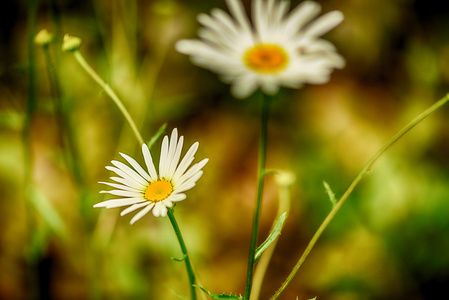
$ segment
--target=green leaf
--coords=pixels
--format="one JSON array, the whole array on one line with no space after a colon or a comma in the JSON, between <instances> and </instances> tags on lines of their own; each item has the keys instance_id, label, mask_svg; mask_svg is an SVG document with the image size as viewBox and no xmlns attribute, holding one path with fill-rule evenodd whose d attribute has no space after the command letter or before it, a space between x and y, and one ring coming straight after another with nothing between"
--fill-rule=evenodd
<instances>
[{"instance_id":1,"label":"green leaf","mask_svg":"<svg viewBox=\"0 0 449 300\"><path fill-rule=\"evenodd\" d=\"M164 123L158 130L156 133L150 140L147 144L150 149L155 143L162 135L165 131L167 127L167 123Z\"/></svg>"},{"instance_id":2,"label":"green leaf","mask_svg":"<svg viewBox=\"0 0 449 300\"><path fill-rule=\"evenodd\" d=\"M335 197L335 195L329 185L326 181L323 181L323 184L327 194L328 194L329 199L334 206L336 205L337 201ZM312 298L311 300L313 300Z\"/></svg>"},{"instance_id":3,"label":"green leaf","mask_svg":"<svg viewBox=\"0 0 449 300\"><path fill-rule=\"evenodd\" d=\"M171 259L177 262L183 262L187 257L187 255L184 255L183 257L179 259L177 258L172 257Z\"/></svg>"},{"instance_id":4,"label":"green leaf","mask_svg":"<svg viewBox=\"0 0 449 300\"><path fill-rule=\"evenodd\" d=\"M257 249L255 253L255 262L259 259L262 254L270 245L277 237L280 233L286 218L286 212L284 212L280 217L277 222L274 228L271 232L267 238Z\"/></svg>"},{"instance_id":5,"label":"green leaf","mask_svg":"<svg viewBox=\"0 0 449 300\"><path fill-rule=\"evenodd\" d=\"M216 300L228 299L229 300L243 300L243 296L231 295L222 294L220 295L211 293L204 289L203 287L197 286L199 288L205 293L213 299Z\"/></svg>"}]
</instances>

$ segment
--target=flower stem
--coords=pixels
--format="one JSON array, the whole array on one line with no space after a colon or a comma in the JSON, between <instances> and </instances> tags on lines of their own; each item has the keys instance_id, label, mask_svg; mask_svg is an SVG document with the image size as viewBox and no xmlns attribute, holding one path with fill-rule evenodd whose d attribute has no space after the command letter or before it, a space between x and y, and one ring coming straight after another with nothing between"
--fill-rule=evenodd
<instances>
[{"instance_id":1,"label":"flower stem","mask_svg":"<svg viewBox=\"0 0 449 300\"><path fill-rule=\"evenodd\" d=\"M358 184L367 174L375 162L395 143L410 130L424 119L449 101L449 93L447 95L435 103L419 115L408 124L400 130L386 142L370 160L369 160L361 171L352 182L340 199L334 206L317 230L300 258L287 278L276 292L270 299L271 300L279 299L278 298L286 288L298 271L312 250L317 241L339 210Z\"/></svg>"},{"instance_id":2,"label":"flower stem","mask_svg":"<svg viewBox=\"0 0 449 300\"><path fill-rule=\"evenodd\" d=\"M251 291L254 271L255 257L256 246L257 242L259 221L263 191L265 172L266 153L267 133L267 129L271 99L262 93L262 108L261 125L260 138L259 151L258 174L258 186L256 200L253 217L252 232L248 261L247 278L244 299L249 300Z\"/></svg>"},{"instance_id":3,"label":"flower stem","mask_svg":"<svg viewBox=\"0 0 449 300\"><path fill-rule=\"evenodd\" d=\"M145 142L144 141L141 135L129 113L125 107L122 102L109 85L104 82L98 75L90 66L86 61L82 55L79 50L75 50L72 52L79 63L92 78L102 87L115 103L118 107L128 122L132 129L136 137L141 145Z\"/></svg>"},{"instance_id":4,"label":"flower stem","mask_svg":"<svg viewBox=\"0 0 449 300\"><path fill-rule=\"evenodd\" d=\"M259 299L264 278L276 246L278 239L276 239L270 246L262 255L259 261L255 270L253 284L251 291L251 295L250 300L257 300ZM277 182L279 190L278 195L279 200L278 205L278 210L275 217L270 231L272 231L282 214L286 212L288 216L290 209L290 201L291 197L290 188L293 183L294 179L289 182L283 182L280 180L274 180ZM279 176L279 173L274 177Z\"/></svg>"},{"instance_id":5,"label":"flower stem","mask_svg":"<svg viewBox=\"0 0 449 300\"><path fill-rule=\"evenodd\" d=\"M187 272L190 285L191 296L191 300L196 300L195 280L195 276L190 260L186 246L180 230L174 215L174 212L173 208L169 208L167 214L169 218L174 230L180 245L183 256L183 258L182 258L185 262Z\"/></svg>"},{"instance_id":6,"label":"flower stem","mask_svg":"<svg viewBox=\"0 0 449 300\"><path fill-rule=\"evenodd\" d=\"M80 192L80 212L82 216L87 216L88 208L86 186L84 182L81 168L77 162L78 160L78 152L71 123L71 116L67 112L64 102L64 98L54 57L50 53L49 45L47 44L42 46L51 90L52 92L55 110L55 116L59 131L59 136L62 145L68 149L64 153L64 157L68 166L72 171L75 180Z\"/></svg>"}]
</instances>

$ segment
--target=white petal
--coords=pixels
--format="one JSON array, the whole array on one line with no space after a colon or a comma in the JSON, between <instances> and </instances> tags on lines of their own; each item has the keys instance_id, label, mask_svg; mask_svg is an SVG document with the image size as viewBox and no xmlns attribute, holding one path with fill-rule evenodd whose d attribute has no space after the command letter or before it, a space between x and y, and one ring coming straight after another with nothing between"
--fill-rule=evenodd
<instances>
[{"instance_id":1,"label":"white petal","mask_svg":"<svg viewBox=\"0 0 449 300\"><path fill-rule=\"evenodd\" d=\"M186 195L182 193L174 193L170 195L167 199L171 201L172 202L178 202L182 201L186 199Z\"/></svg>"},{"instance_id":2,"label":"white petal","mask_svg":"<svg viewBox=\"0 0 449 300\"><path fill-rule=\"evenodd\" d=\"M232 95L238 99L242 99L246 98L250 95L257 89L257 85L256 81L247 82L246 84L237 79L237 81L236 79L231 87L231 91Z\"/></svg>"},{"instance_id":3,"label":"white petal","mask_svg":"<svg viewBox=\"0 0 449 300\"><path fill-rule=\"evenodd\" d=\"M124 199L113 199L101 202L94 205L93 207L97 208L98 207L104 207L111 208L116 207L125 206L141 202L142 201L144 201L144 199L140 198L128 198Z\"/></svg>"},{"instance_id":4,"label":"white petal","mask_svg":"<svg viewBox=\"0 0 449 300\"><path fill-rule=\"evenodd\" d=\"M333 11L328 13L327 13L316 20L312 23L305 29L304 34L306 36L313 36L318 37L326 33L335 27L343 21L344 17L342 12L338 11Z\"/></svg>"},{"instance_id":5,"label":"white petal","mask_svg":"<svg viewBox=\"0 0 449 300\"><path fill-rule=\"evenodd\" d=\"M100 191L100 193L107 193L118 196L125 197L131 197L136 198L143 197L143 193L141 192L135 192L119 190L111 190L109 191Z\"/></svg>"},{"instance_id":6,"label":"white petal","mask_svg":"<svg viewBox=\"0 0 449 300\"><path fill-rule=\"evenodd\" d=\"M153 207L153 214L155 217L159 217L160 216L165 217L167 213L167 209L163 203L162 202L157 202L155 205L154 209Z\"/></svg>"},{"instance_id":7,"label":"white petal","mask_svg":"<svg viewBox=\"0 0 449 300\"><path fill-rule=\"evenodd\" d=\"M178 167L173 175L172 180L174 182L178 181L179 179L187 169L193 161L195 153L198 150L199 144L198 142L195 142L189 149L182 160Z\"/></svg>"},{"instance_id":8,"label":"white petal","mask_svg":"<svg viewBox=\"0 0 449 300\"><path fill-rule=\"evenodd\" d=\"M194 187L196 183L202 175L204 171L200 171L187 180L177 188L176 192L183 192L189 190Z\"/></svg>"},{"instance_id":9,"label":"white petal","mask_svg":"<svg viewBox=\"0 0 449 300\"><path fill-rule=\"evenodd\" d=\"M212 9L211 11L211 15L216 18L217 23L220 23L222 29L229 32L233 34L238 34L239 32L235 25L236 25L234 21L232 19L227 13L220 9Z\"/></svg>"},{"instance_id":10,"label":"white petal","mask_svg":"<svg viewBox=\"0 0 449 300\"><path fill-rule=\"evenodd\" d=\"M214 19L208 15L204 14L200 14L198 17L198 21L205 27L201 32L200 36L205 35L210 37L213 36L213 42L219 46L227 47L231 44L234 43L237 37L239 32L235 25L232 21L226 20L225 13L218 9L218 14L215 10L213 12L219 17Z\"/></svg>"},{"instance_id":11,"label":"white petal","mask_svg":"<svg viewBox=\"0 0 449 300\"><path fill-rule=\"evenodd\" d=\"M204 159L198 163L194 165L184 174L180 177L178 181L174 182L175 184L174 189L178 189L177 188L178 185L182 184L190 178L194 176L198 172L208 163L209 159L205 158L207 159Z\"/></svg>"},{"instance_id":12,"label":"white petal","mask_svg":"<svg viewBox=\"0 0 449 300\"><path fill-rule=\"evenodd\" d=\"M110 162L119 169L126 173L127 175L136 181L143 185L144 185L148 182L146 180L135 171L133 170L128 166L121 162L113 160L113 161Z\"/></svg>"},{"instance_id":13,"label":"white petal","mask_svg":"<svg viewBox=\"0 0 449 300\"><path fill-rule=\"evenodd\" d=\"M132 180L130 180L120 177L110 177L110 179L120 183L127 186L131 187L137 190L144 190L148 184L144 185L143 185Z\"/></svg>"},{"instance_id":14,"label":"white petal","mask_svg":"<svg viewBox=\"0 0 449 300\"><path fill-rule=\"evenodd\" d=\"M310 1L304 1L293 9L286 19L284 29L288 33L296 33L302 27L311 20L319 13L321 9L320 5L316 2Z\"/></svg>"},{"instance_id":15,"label":"white petal","mask_svg":"<svg viewBox=\"0 0 449 300\"><path fill-rule=\"evenodd\" d=\"M179 143L177 140L177 131L176 129L176 134L174 138L172 133L172 139L170 147L169 156L168 166L167 175L166 173L167 178L172 178L174 174L176 168L179 162L179 161L181 154L183 143L183 137L182 135L179 139ZM175 145L172 147L173 143ZM173 132L175 131L174 129Z\"/></svg>"},{"instance_id":16,"label":"white petal","mask_svg":"<svg viewBox=\"0 0 449 300\"><path fill-rule=\"evenodd\" d=\"M150 151L147 145L143 143L142 147L142 151L147 168L152 181L156 181L158 178L155 167L153 163Z\"/></svg>"},{"instance_id":17,"label":"white petal","mask_svg":"<svg viewBox=\"0 0 449 300\"><path fill-rule=\"evenodd\" d=\"M169 199L166 199L162 201L166 208L167 207L171 207L173 206L173 202Z\"/></svg>"},{"instance_id":18,"label":"white petal","mask_svg":"<svg viewBox=\"0 0 449 300\"><path fill-rule=\"evenodd\" d=\"M127 186L128 185L114 184L116 183L102 182L98 182L102 184L103 184L119 189L127 191L136 192L142 192L142 190Z\"/></svg>"},{"instance_id":19,"label":"white petal","mask_svg":"<svg viewBox=\"0 0 449 300\"><path fill-rule=\"evenodd\" d=\"M150 181L151 181L151 178L145 170L141 167L139 163L131 157L123 153L118 153L127 161L145 180Z\"/></svg>"},{"instance_id":20,"label":"white petal","mask_svg":"<svg viewBox=\"0 0 449 300\"><path fill-rule=\"evenodd\" d=\"M231 13L241 27L245 30L249 32L251 32L251 26L249 21L244 7L241 1L237 0L226 0L229 9Z\"/></svg>"},{"instance_id":21,"label":"white petal","mask_svg":"<svg viewBox=\"0 0 449 300\"><path fill-rule=\"evenodd\" d=\"M266 81L262 83L261 86L263 92L269 95L275 95L279 90L279 86L276 82L270 81Z\"/></svg>"},{"instance_id":22,"label":"white petal","mask_svg":"<svg viewBox=\"0 0 449 300\"><path fill-rule=\"evenodd\" d=\"M131 219L130 224L133 224L140 219L150 211L153 207L153 205L148 205L140 211Z\"/></svg>"},{"instance_id":23,"label":"white petal","mask_svg":"<svg viewBox=\"0 0 449 300\"><path fill-rule=\"evenodd\" d=\"M163 139L160 156L159 169L159 174L161 178L167 177L166 176L167 164L168 156L168 152L169 140L168 136L165 136Z\"/></svg>"},{"instance_id":24,"label":"white petal","mask_svg":"<svg viewBox=\"0 0 449 300\"><path fill-rule=\"evenodd\" d=\"M147 206L154 206L154 203L151 203L147 201L143 201L145 202L139 203L134 204L123 210L120 214L122 216L123 216L140 208Z\"/></svg>"}]
</instances>

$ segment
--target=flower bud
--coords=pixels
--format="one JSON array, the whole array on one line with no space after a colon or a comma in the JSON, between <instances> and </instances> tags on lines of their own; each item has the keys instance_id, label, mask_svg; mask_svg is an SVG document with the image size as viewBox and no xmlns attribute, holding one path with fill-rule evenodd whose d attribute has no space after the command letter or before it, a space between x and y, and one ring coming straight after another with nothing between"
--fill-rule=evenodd
<instances>
[{"instance_id":1,"label":"flower bud","mask_svg":"<svg viewBox=\"0 0 449 300\"><path fill-rule=\"evenodd\" d=\"M62 50L64 52L71 52L79 50L79 49L81 45L81 39L77 37L66 34L64 37L63 41Z\"/></svg>"},{"instance_id":2,"label":"flower bud","mask_svg":"<svg viewBox=\"0 0 449 300\"><path fill-rule=\"evenodd\" d=\"M46 30L48 29L42 29L35 37L35 43L42 46L45 46L49 44L53 41L53 35Z\"/></svg>"}]
</instances>

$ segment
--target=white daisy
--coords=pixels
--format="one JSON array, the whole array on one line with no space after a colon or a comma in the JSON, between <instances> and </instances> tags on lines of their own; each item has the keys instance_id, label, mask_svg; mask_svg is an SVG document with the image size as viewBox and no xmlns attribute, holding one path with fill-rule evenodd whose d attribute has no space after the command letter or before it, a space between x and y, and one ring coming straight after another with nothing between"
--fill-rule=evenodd
<instances>
[{"instance_id":1,"label":"white daisy","mask_svg":"<svg viewBox=\"0 0 449 300\"><path fill-rule=\"evenodd\" d=\"M200 29L198 34L201 40L182 40L177 42L176 49L180 52L191 56L193 63L221 74L222 80L232 84L232 93L239 98L244 98L248 96L260 87L264 93L271 94L277 93L280 86L298 88L304 83L321 84L327 82L332 69L344 67L345 61L336 51L334 45L320 37L343 21L343 14L339 11L332 11L312 21L320 13L320 5L312 1L305 1L289 12L290 1L264 0L252 0L252 24L250 21L241 0L226 0L230 14L216 8L211 11L210 15L200 14L197 20L205 27Z\"/></svg>"},{"instance_id":2,"label":"white daisy","mask_svg":"<svg viewBox=\"0 0 449 300\"><path fill-rule=\"evenodd\" d=\"M184 192L194 187L197 181L203 174L202 168L206 165L209 159L205 159L189 168L194 159L194 156L199 146L198 142L194 143L189 149L182 160L179 163L183 144L183 135L178 139L178 132L176 128L172 131L170 142L168 136L164 137L162 144L159 167L159 175L157 174L155 166L153 163L151 154L147 145L143 143L142 148L143 155L148 172L141 167L135 160L126 154L119 153L132 167L132 168L121 162L114 160L110 162L115 166L107 166L106 169L114 172L120 177L111 177L111 179L118 183L100 182L116 189L102 192L99 193L108 193L121 198L104 201L94 205L94 207L101 207L112 208L116 207L129 206L121 212L122 216L138 209L142 209L131 219L130 224L134 223L145 215L151 210L154 216L158 217L167 215L167 208L172 207L174 202L178 202L187 198Z\"/></svg>"}]
</instances>

